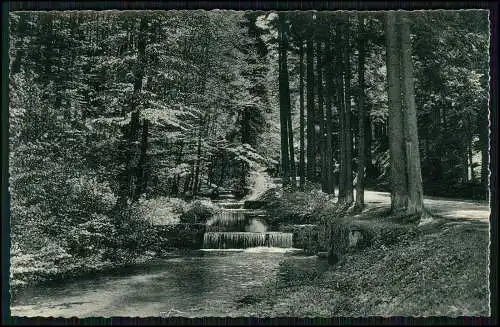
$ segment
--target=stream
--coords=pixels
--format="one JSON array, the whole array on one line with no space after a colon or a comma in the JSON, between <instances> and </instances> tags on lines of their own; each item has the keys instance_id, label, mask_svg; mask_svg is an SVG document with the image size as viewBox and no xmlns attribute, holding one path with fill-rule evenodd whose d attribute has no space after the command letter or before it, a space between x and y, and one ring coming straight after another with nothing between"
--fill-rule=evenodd
<instances>
[{"instance_id":1,"label":"stream","mask_svg":"<svg viewBox=\"0 0 500 327\"><path fill-rule=\"evenodd\" d=\"M285 258L302 261L305 257L292 248L292 234L268 231L265 225L259 219L259 211L241 209L243 203L228 202L219 204L226 209L208 221L203 249L186 252L179 256L157 260L145 264L119 269L111 273L83 277L57 284L53 283L24 290L11 302L11 316L96 317L129 316L175 316L192 317L215 316L247 316L238 300L250 294L252 290L268 283L273 283L282 275L279 271L280 263Z\"/></svg>"},{"instance_id":2,"label":"stream","mask_svg":"<svg viewBox=\"0 0 500 327\"><path fill-rule=\"evenodd\" d=\"M15 299L11 307L11 316L95 317L128 316L176 316L191 317L214 316L233 316L244 315L238 307L237 300L248 294L252 289L276 278L280 261L291 254L287 250L274 248L252 248L245 250L208 251L197 250L173 258L157 260L152 263L122 269L112 274L92 276L69 282L44 286L26 290ZM299 261L301 256L293 255Z\"/></svg>"}]
</instances>

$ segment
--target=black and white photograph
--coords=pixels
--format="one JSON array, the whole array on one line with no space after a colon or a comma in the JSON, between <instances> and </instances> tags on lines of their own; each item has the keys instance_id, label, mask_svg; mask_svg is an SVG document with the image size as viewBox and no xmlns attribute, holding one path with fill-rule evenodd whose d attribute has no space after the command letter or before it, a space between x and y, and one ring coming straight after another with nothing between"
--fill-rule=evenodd
<instances>
[{"instance_id":1,"label":"black and white photograph","mask_svg":"<svg viewBox=\"0 0 500 327\"><path fill-rule=\"evenodd\" d=\"M9 266L9 308L11 317L159 317L163 318L244 317L491 317L490 266L490 147L491 125L490 90L490 13L488 9L447 10L213 10L15 10L8 12L8 188L10 221Z\"/></svg>"}]
</instances>

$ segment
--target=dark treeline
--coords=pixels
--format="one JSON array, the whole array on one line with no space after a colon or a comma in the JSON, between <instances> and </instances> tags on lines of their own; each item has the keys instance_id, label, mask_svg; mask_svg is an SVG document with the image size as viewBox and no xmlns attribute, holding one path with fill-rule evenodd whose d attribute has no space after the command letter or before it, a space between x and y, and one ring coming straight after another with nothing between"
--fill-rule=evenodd
<instances>
[{"instance_id":1,"label":"dark treeline","mask_svg":"<svg viewBox=\"0 0 500 327\"><path fill-rule=\"evenodd\" d=\"M391 191L393 209L407 208L409 212L421 212L423 194L460 196L486 199L488 180L487 100L488 96L488 26L486 13L477 11L418 13L356 13L300 12L272 14L267 17L279 32L279 62L281 142L281 170L284 185L304 190L307 182L318 183L324 192L338 195L339 201L363 207L365 187L380 187ZM290 128L291 114L289 98L297 95L288 93L290 83L297 83L298 87L291 93L299 93L298 109L299 121L296 129ZM298 161L294 157L294 135L298 133ZM286 69L291 58L299 61L297 69ZM356 185L356 199L353 191Z\"/></svg>"}]
</instances>

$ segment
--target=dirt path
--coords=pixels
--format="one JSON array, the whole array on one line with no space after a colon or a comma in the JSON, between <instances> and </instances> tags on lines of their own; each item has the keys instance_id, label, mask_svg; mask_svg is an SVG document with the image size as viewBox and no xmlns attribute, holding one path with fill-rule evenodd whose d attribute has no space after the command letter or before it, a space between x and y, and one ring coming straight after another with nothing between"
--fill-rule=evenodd
<instances>
[{"instance_id":1,"label":"dirt path","mask_svg":"<svg viewBox=\"0 0 500 327\"><path fill-rule=\"evenodd\" d=\"M490 208L489 203L483 201L463 200L443 198L424 196L424 206L433 214L439 215L444 218L457 219L455 218L464 219L468 219L481 220L486 222L489 220L490 212ZM390 206L390 194L387 192L380 192L367 190L365 193L365 200L368 207L383 206Z\"/></svg>"},{"instance_id":2,"label":"dirt path","mask_svg":"<svg viewBox=\"0 0 500 327\"><path fill-rule=\"evenodd\" d=\"M256 200L264 193L269 189L277 186L272 178L266 173L264 169L263 169L252 172L250 178L250 182L253 186L251 191L249 195L244 200Z\"/></svg>"},{"instance_id":3,"label":"dirt path","mask_svg":"<svg viewBox=\"0 0 500 327\"><path fill-rule=\"evenodd\" d=\"M485 222L489 222L490 212L490 204L486 201L480 201L460 199L453 199L441 197L437 197L425 196L424 201L424 205L431 213L444 218L453 219L467 219L480 220ZM251 180L253 187L251 192L245 200L255 200L266 191L271 188L278 186L275 179L271 178L263 169L252 173ZM375 207L385 207L390 206L390 194L387 192L374 191L370 190L365 190L365 202L367 205L367 209ZM338 189L335 193L338 194Z\"/></svg>"}]
</instances>

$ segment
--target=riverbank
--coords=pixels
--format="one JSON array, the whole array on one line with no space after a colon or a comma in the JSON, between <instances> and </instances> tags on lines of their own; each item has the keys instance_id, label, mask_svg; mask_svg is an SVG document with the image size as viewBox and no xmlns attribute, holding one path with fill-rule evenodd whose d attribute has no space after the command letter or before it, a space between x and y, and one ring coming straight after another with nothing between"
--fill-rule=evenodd
<instances>
[{"instance_id":1,"label":"riverbank","mask_svg":"<svg viewBox=\"0 0 500 327\"><path fill-rule=\"evenodd\" d=\"M11 275L10 288L11 299L14 299L26 289L54 284L62 282L66 283L71 281L101 274L105 275L116 271L139 265L147 264L159 259L175 258L183 254L183 249L170 248L160 253L148 252L133 258L119 262L106 261L93 258L66 260L63 264L49 267L46 263L41 262L37 262L30 268L26 268L26 260L16 267L16 260L25 260L27 259L17 257L11 258L11 265L14 264L13 274Z\"/></svg>"},{"instance_id":2,"label":"riverbank","mask_svg":"<svg viewBox=\"0 0 500 327\"><path fill-rule=\"evenodd\" d=\"M42 246L29 246L31 238L16 234L11 239L12 245L10 249L10 293L13 298L24 289L38 286L107 272L174 256L182 251L200 248L203 237L205 221L215 214L219 207L207 200L200 199L189 202L173 198L157 198L138 202L125 219L116 222L107 217L92 221L93 225L84 229L77 229L76 233L69 233L60 238L43 236Z\"/></svg>"},{"instance_id":3,"label":"riverbank","mask_svg":"<svg viewBox=\"0 0 500 327\"><path fill-rule=\"evenodd\" d=\"M434 215L430 223L422 225L410 217L391 215L381 196L372 200L369 195L367 208L360 214L345 212L343 217L333 217L338 210L334 201L321 201L324 205L310 206L292 216L282 217L282 221L320 224L322 219L333 218L342 229L351 230L353 226L371 239L360 246L350 247L337 246L342 256L335 264L318 265L318 261L327 262L326 258L312 255L303 260L285 260L280 265L280 273L274 281L246 296L253 301L243 301L242 312L253 312L260 316L270 317L291 316L295 317L374 316L489 316L489 225L484 212L471 210L472 203L455 203L447 213L436 204L438 200L427 200ZM273 209L277 212L295 202L293 198L301 198L303 203L318 204L318 201L303 194L281 194L277 197L270 197L268 192L268 200L274 199ZM283 216L288 210L281 210ZM281 192L275 189L275 195Z\"/></svg>"},{"instance_id":4,"label":"riverbank","mask_svg":"<svg viewBox=\"0 0 500 327\"><path fill-rule=\"evenodd\" d=\"M12 316L72 317L76 316L80 318L93 317L163 317L180 316L190 318L212 316L222 317L239 315L237 300L275 277L280 262L289 255L282 250L264 248L251 250L227 251L208 251L194 250L181 253L176 257L155 260L146 264L133 266L107 273L102 273L61 283L41 286L27 290L11 303L11 312ZM301 260L301 255L293 257ZM241 315L248 316L250 312Z\"/></svg>"}]
</instances>

